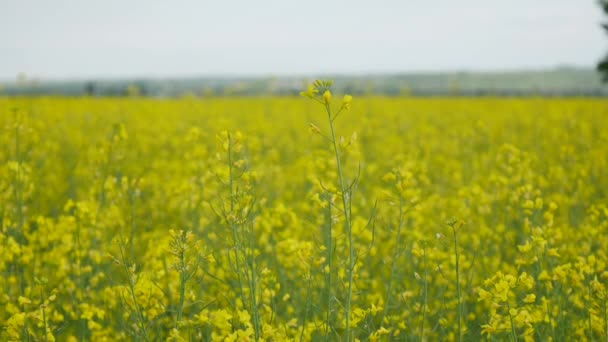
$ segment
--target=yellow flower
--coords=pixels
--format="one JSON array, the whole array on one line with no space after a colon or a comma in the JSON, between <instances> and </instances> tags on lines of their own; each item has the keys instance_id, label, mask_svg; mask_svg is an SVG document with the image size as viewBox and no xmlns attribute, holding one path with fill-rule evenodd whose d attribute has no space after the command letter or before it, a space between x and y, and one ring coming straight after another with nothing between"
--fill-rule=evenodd
<instances>
[{"instance_id":1,"label":"yellow flower","mask_svg":"<svg viewBox=\"0 0 608 342\"><path fill-rule=\"evenodd\" d=\"M26 313L17 313L9 318L6 322L6 326L5 328L8 336L12 339L20 340L21 336L20 332L23 327L25 323Z\"/></svg>"},{"instance_id":2,"label":"yellow flower","mask_svg":"<svg viewBox=\"0 0 608 342\"><path fill-rule=\"evenodd\" d=\"M352 96L347 94L345 94L342 101L342 108L346 109L344 110L349 110L352 100Z\"/></svg>"},{"instance_id":3,"label":"yellow flower","mask_svg":"<svg viewBox=\"0 0 608 342\"><path fill-rule=\"evenodd\" d=\"M534 278L525 272L524 272L519 276L518 280L522 286L528 290L530 290L534 287L535 283L535 282Z\"/></svg>"},{"instance_id":4,"label":"yellow flower","mask_svg":"<svg viewBox=\"0 0 608 342\"><path fill-rule=\"evenodd\" d=\"M390 331L387 329L381 326L377 331L376 331L378 335L384 335L389 334Z\"/></svg>"},{"instance_id":5,"label":"yellow flower","mask_svg":"<svg viewBox=\"0 0 608 342\"><path fill-rule=\"evenodd\" d=\"M526 253L532 250L532 245L528 242L527 242L523 245L518 245L517 247L520 253Z\"/></svg>"},{"instance_id":6,"label":"yellow flower","mask_svg":"<svg viewBox=\"0 0 608 342\"><path fill-rule=\"evenodd\" d=\"M330 90L326 90L323 94L323 100L326 105L329 105L331 101L332 94L331 94Z\"/></svg>"},{"instance_id":7,"label":"yellow flower","mask_svg":"<svg viewBox=\"0 0 608 342\"><path fill-rule=\"evenodd\" d=\"M534 202L531 200L526 200L522 205L523 208L526 209L533 209L534 207Z\"/></svg>"},{"instance_id":8,"label":"yellow flower","mask_svg":"<svg viewBox=\"0 0 608 342\"><path fill-rule=\"evenodd\" d=\"M209 312L206 310L204 310L199 313L200 314L195 315L196 322L202 325L208 323L209 321Z\"/></svg>"},{"instance_id":9,"label":"yellow flower","mask_svg":"<svg viewBox=\"0 0 608 342\"><path fill-rule=\"evenodd\" d=\"M485 324L481 326L482 330L481 329L482 335L487 335L489 336L497 332L498 330L498 328L495 322L490 322L489 324Z\"/></svg>"},{"instance_id":10,"label":"yellow flower","mask_svg":"<svg viewBox=\"0 0 608 342\"><path fill-rule=\"evenodd\" d=\"M212 319L213 324L222 332L226 332L230 330L232 326L231 321L233 317L228 311L224 309L220 309L213 312Z\"/></svg>"},{"instance_id":11,"label":"yellow flower","mask_svg":"<svg viewBox=\"0 0 608 342\"><path fill-rule=\"evenodd\" d=\"M387 172L382 178L383 181L386 182L392 182L396 180L396 177L394 173L392 172Z\"/></svg>"},{"instance_id":12,"label":"yellow flower","mask_svg":"<svg viewBox=\"0 0 608 342\"><path fill-rule=\"evenodd\" d=\"M530 304L535 302L536 300L536 295L534 294L529 294L522 300L526 303Z\"/></svg>"},{"instance_id":13,"label":"yellow flower","mask_svg":"<svg viewBox=\"0 0 608 342\"><path fill-rule=\"evenodd\" d=\"M170 332L170 334L168 338L167 337L167 341L175 342L179 342L186 341L180 334L179 330L177 328L173 328Z\"/></svg>"},{"instance_id":14,"label":"yellow flower","mask_svg":"<svg viewBox=\"0 0 608 342\"><path fill-rule=\"evenodd\" d=\"M480 288L478 291L478 301L489 300L493 298L493 296L491 292L485 290Z\"/></svg>"},{"instance_id":15,"label":"yellow flower","mask_svg":"<svg viewBox=\"0 0 608 342\"><path fill-rule=\"evenodd\" d=\"M25 305L30 304L32 303L30 299L22 296L19 296L18 299L19 304L21 305Z\"/></svg>"},{"instance_id":16,"label":"yellow flower","mask_svg":"<svg viewBox=\"0 0 608 342\"><path fill-rule=\"evenodd\" d=\"M508 296L510 288L510 286L508 282L504 280L499 280L494 286L497 297L501 299L502 302L507 301Z\"/></svg>"},{"instance_id":17,"label":"yellow flower","mask_svg":"<svg viewBox=\"0 0 608 342\"><path fill-rule=\"evenodd\" d=\"M250 324L251 318L250 314L246 311L242 310L238 312L239 322L244 325L246 325Z\"/></svg>"},{"instance_id":18,"label":"yellow flower","mask_svg":"<svg viewBox=\"0 0 608 342\"><path fill-rule=\"evenodd\" d=\"M307 88L307 90L300 93L300 95L312 99L318 92L318 91L313 85L309 85Z\"/></svg>"}]
</instances>

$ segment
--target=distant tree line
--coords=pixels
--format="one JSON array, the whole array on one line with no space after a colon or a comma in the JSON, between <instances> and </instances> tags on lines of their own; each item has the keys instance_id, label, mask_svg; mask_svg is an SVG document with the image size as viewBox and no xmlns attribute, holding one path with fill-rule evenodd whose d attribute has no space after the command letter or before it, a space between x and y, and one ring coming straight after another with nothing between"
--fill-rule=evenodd
<instances>
[{"instance_id":1,"label":"distant tree line","mask_svg":"<svg viewBox=\"0 0 608 342\"><path fill-rule=\"evenodd\" d=\"M322 75L321 78L329 78L335 80L334 90L357 95L414 96L608 96L608 84L603 84L600 75L594 69L564 68L536 71L480 73L470 72L433 73L355 76L333 75ZM296 96L313 77L308 79L293 77L243 78L199 78L165 79L64 81L45 81L29 79L23 75L15 83L6 83L0 92L0 96L26 95L31 96L87 96L134 97L138 96L153 97L176 97L259 96L271 95L288 96Z\"/></svg>"}]
</instances>

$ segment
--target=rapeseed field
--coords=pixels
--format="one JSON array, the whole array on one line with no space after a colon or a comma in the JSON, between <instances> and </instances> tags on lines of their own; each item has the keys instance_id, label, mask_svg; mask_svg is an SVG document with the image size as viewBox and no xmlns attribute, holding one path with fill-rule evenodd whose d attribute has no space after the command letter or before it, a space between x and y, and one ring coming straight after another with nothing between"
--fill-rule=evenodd
<instances>
[{"instance_id":1,"label":"rapeseed field","mask_svg":"<svg viewBox=\"0 0 608 342\"><path fill-rule=\"evenodd\" d=\"M317 81L303 92L304 97L146 99L142 98L0 98L0 341L329 341L605 341L608 337L608 102L598 99L399 98L359 97L331 93L331 82Z\"/></svg>"}]
</instances>

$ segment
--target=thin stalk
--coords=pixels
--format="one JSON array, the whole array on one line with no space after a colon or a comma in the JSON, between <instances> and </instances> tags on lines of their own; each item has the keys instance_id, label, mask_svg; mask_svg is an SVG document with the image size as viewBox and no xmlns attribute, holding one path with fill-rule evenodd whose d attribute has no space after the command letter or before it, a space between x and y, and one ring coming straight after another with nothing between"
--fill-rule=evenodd
<instances>
[{"instance_id":1,"label":"thin stalk","mask_svg":"<svg viewBox=\"0 0 608 342\"><path fill-rule=\"evenodd\" d=\"M22 229L24 224L23 203L23 170L21 154L20 124L17 109L14 109L15 141L15 157L17 164L17 169L15 173L14 182L15 212L17 219L17 224L14 232L16 240L20 243L22 243L23 235ZM18 277L19 289L20 295L24 295L24 290L25 282L23 272L18 265L16 259L13 266ZM20 255L22 252L20 249Z\"/></svg>"},{"instance_id":2,"label":"thin stalk","mask_svg":"<svg viewBox=\"0 0 608 342\"><path fill-rule=\"evenodd\" d=\"M353 283L354 259L355 261L350 212L348 202L352 200L347 198L348 194L344 184L344 180L341 163L340 156L336 139L334 125L329 104L325 104L325 108L327 113L331 132L331 138L335 154L338 172L338 177L342 201L344 218L345 220L345 228L347 236L349 253L348 286L345 309L346 327L346 341L350 341L351 337L350 319L352 292Z\"/></svg>"},{"instance_id":3,"label":"thin stalk","mask_svg":"<svg viewBox=\"0 0 608 342\"><path fill-rule=\"evenodd\" d=\"M302 321L302 328L301 328L299 341L302 342L304 337L304 333L306 325L306 323L310 309L311 302L310 298L311 294L312 272L312 261L310 266L307 285L306 304L304 313Z\"/></svg>"},{"instance_id":4,"label":"thin stalk","mask_svg":"<svg viewBox=\"0 0 608 342\"><path fill-rule=\"evenodd\" d=\"M145 341L150 341L147 330L143 313L138 303L137 302L137 298L135 294L134 287L135 287L134 278L131 273L132 273L129 269L125 255L125 247L122 242L119 245L119 249L121 254L122 264L128 279L129 290L132 298L138 319L142 335Z\"/></svg>"},{"instance_id":5,"label":"thin stalk","mask_svg":"<svg viewBox=\"0 0 608 342\"><path fill-rule=\"evenodd\" d=\"M551 332L554 342L555 340L556 342L557 338L556 330L552 322L550 322ZM551 311L549 311L549 304L547 304L547 316L552 318Z\"/></svg>"},{"instance_id":6,"label":"thin stalk","mask_svg":"<svg viewBox=\"0 0 608 342\"><path fill-rule=\"evenodd\" d=\"M185 299L185 292L187 277L185 265L185 259L184 252L182 249L179 254L180 270L179 298L177 310L177 315L176 328L178 324L182 319L183 315L183 310Z\"/></svg>"},{"instance_id":7,"label":"thin stalk","mask_svg":"<svg viewBox=\"0 0 608 342\"><path fill-rule=\"evenodd\" d=\"M128 198L129 198L130 220L130 227L129 248L131 260L135 261L134 241L136 225L135 224L135 195L133 189L129 189Z\"/></svg>"},{"instance_id":8,"label":"thin stalk","mask_svg":"<svg viewBox=\"0 0 608 342\"><path fill-rule=\"evenodd\" d=\"M605 293L604 298L604 322L605 334L605 338L606 342L608 342L608 301Z\"/></svg>"},{"instance_id":9,"label":"thin stalk","mask_svg":"<svg viewBox=\"0 0 608 342\"><path fill-rule=\"evenodd\" d=\"M76 215L76 248L75 252L76 256L77 283L80 290L85 288L82 275L82 258L81 232L82 224L78 215ZM80 321L80 341L84 341L87 329L86 320L82 319ZM76 305L76 309L78 313L78 317L80 317L80 308ZM76 299L81 302L82 298L77 298Z\"/></svg>"},{"instance_id":10,"label":"thin stalk","mask_svg":"<svg viewBox=\"0 0 608 342\"><path fill-rule=\"evenodd\" d=\"M459 256L457 240L457 234L456 229L454 223L452 226L454 246L456 261L457 293L457 308L458 330L457 341L461 342L462 332L461 324L462 316L461 293L460 279L459 260Z\"/></svg>"},{"instance_id":11,"label":"thin stalk","mask_svg":"<svg viewBox=\"0 0 608 342\"><path fill-rule=\"evenodd\" d=\"M44 300L44 293L42 285L40 288L41 302L41 307L43 322L43 340L46 342L47 340L47 323L46 316L44 308L45 308Z\"/></svg>"},{"instance_id":12,"label":"thin stalk","mask_svg":"<svg viewBox=\"0 0 608 342\"><path fill-rule=\"evenodd\" d=\"M422 321L420 331L421 329L420 335L421 333L421 341L424 341L424 333L425 335L424 327L426 316L426 312L428 297L428 290L427 271L426 250L426 244L423 248L423 256L424 278L424 291L423 310Z\"/></svg>"},{"instance_id":13,"label":"thin stalk","mask_svg":"<svg viewBox=\"0 0 608 342\"><path fill-rule=\"evenodd\" d=\"M394 280L394 276L396 271L396 267L398 255L400 250L401 238L401 232L403 224L403 199L404 198L400 197L399 202L399 215L395 248L393 252L392 261L389 278L386 290L386 297L383 312L381 317L380 324L382 325L387 314L390 304L392 289L392 285Z\"/></svg>"},{"instance_id":14,"label":"thin stalk","mask_svg":"<svg viewBox=\"0 0 608 342\"><path fill-rule=\"evenodd\" d=\"M243 276L249 285L249 310L251 311L256 340L260 339L261 331L261 327L259 315L257 308L256 274L257 272L255 264L255 246L253 238L253 226L249 231L242 225L240 226L231 220L230 224L232 232L233 242L235 254L235 264L241 300L244 306L247 301L244 293ZM229 189L230 191L230 212L233 213L236 205L235 200L237 194L234 191L234 175L232 159L232 142L230 133L227 134L228 144ZM246 241L246 235L249 235L249 256L246 249L242 251L241 241Z\"/></svg>"},{"instance_id":15,"label":"thin stalk","mask_svg":"<svg viewBox=\"0 0 608 342\"><path fill-rule=\"evenodd\" d=\"M592 320L591 308L592 302L592 292L591 283L589 280L587 285L588 289L588 295L589 297L587 301L586 300L588 315L589 338L592 340L593 339Z\"/></svg>"},{"instance_id":16,"label":"thin stalk","mask_svg":"<svg viewBox=\"0 0 608 342\"><path fill-rule=\"evenodd\" d=\"M172 308L173 307L171 290L170 284L169 273L170 275L165 255L163 255L162 260L165 277L165 289L164 291L166 294L167 299L168 303L168 308Z\"/></svg>"},{"instance_id":17,"label":"thin stalk","mask_svg":"<svg viewBox=\"0 0 608 342\"><path fill-rule=\"evenodd\" d=\"M22 166L21 153L20 144L21 146L20 137L20 125L18 121L17 111L15 109L15 156L17 163L17 170L15 178L15 183L14 192L16 204L17 224L18 224L17 228L19 233L21 234L21 231L24 221L22 209L22 185L21 183L23 179L22 172Z\"/></svg>"},{"instance_id":18,"label":"thin stalk","mask_svg":"<svg viewBox=\"0 0 608 342\"><path fill-rule=\"evenodd\" d=\"M235 263L240 294L241 299L244 306L245 300L242 279L239 252L240 247L239 245L238 232L238 228L236 224L231 221L230 225L232 233L233 242L233 246L235 254ZM232 163L232 143L230 134L229 132L227 136L228 140L228 153L229 181L229 188L230 192L229 196L230 200L230 213L234 212L234 196L233 189L234 185Z\"/></svg>"},{"instance_id":19,"label":"thin stalk","mask_svg":"<svg viewBox=\"0 0 608 342\"><path fill-rule=\"evenodd\" d=\"M253 226L251 226L249 232L249 241L250 245L249 248L250 252L248 265L250 274L249 278L250 282L250 304L254 326L256 340L259 340L261 331L260 319L259 314L257 307L257 301L256 297L257 293L257 281L256 277L257 271L255 261L255 247L253 235Z\"/></svg>"},{"instance_id":20,"label":"thin stalk","mask_svg":"<svg viewBox=\"0 0 608 342\"><path fill-rule=\"evenodd\" d=\"M332 244L332 230L333 226L332 219L332 208L329 198L327 201L327 206L328 210L327 214L328 220L328 225L325 240L327 255L327 260L328 272L326 272L326 283L327 305L325 333L325 341L329 341L329 333L331 329L330 323L331 319L332 307L333 296L332 287Z\"/></svg>"},{"instance_id":21,"label":"thin stalk","mask_svg":"<svg viewBox=\"0 0 608 342\"><path fill-rule=\"evenodd\" d=\"M511 309L510 305L507 300L507 305L508 313L511 325L511 331L512 337L514 342L516 342L518 341L516 331L514 322L513 317L511 314Z\"/></svg>"}]
</instances>

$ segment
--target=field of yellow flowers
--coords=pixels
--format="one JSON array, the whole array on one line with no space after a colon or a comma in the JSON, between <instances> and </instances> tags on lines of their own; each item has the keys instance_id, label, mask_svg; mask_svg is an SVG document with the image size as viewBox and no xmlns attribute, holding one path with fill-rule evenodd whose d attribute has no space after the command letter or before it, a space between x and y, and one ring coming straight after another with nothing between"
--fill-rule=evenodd
<instances>
[{"instance_id":1,"label":"field of yellow flowers","mask_svg":"<svg viewBox=\"0 0 608 342\"><path fill-rule=\"evenodd\" d=\"M0 98L0 341L428 341L562 341L607 340L608 336L608 102L597 99L477 99L353 98L329 93L329 82L317 82L298 98L122 99L73 98Z\"/></svg>"}]
</instances>

